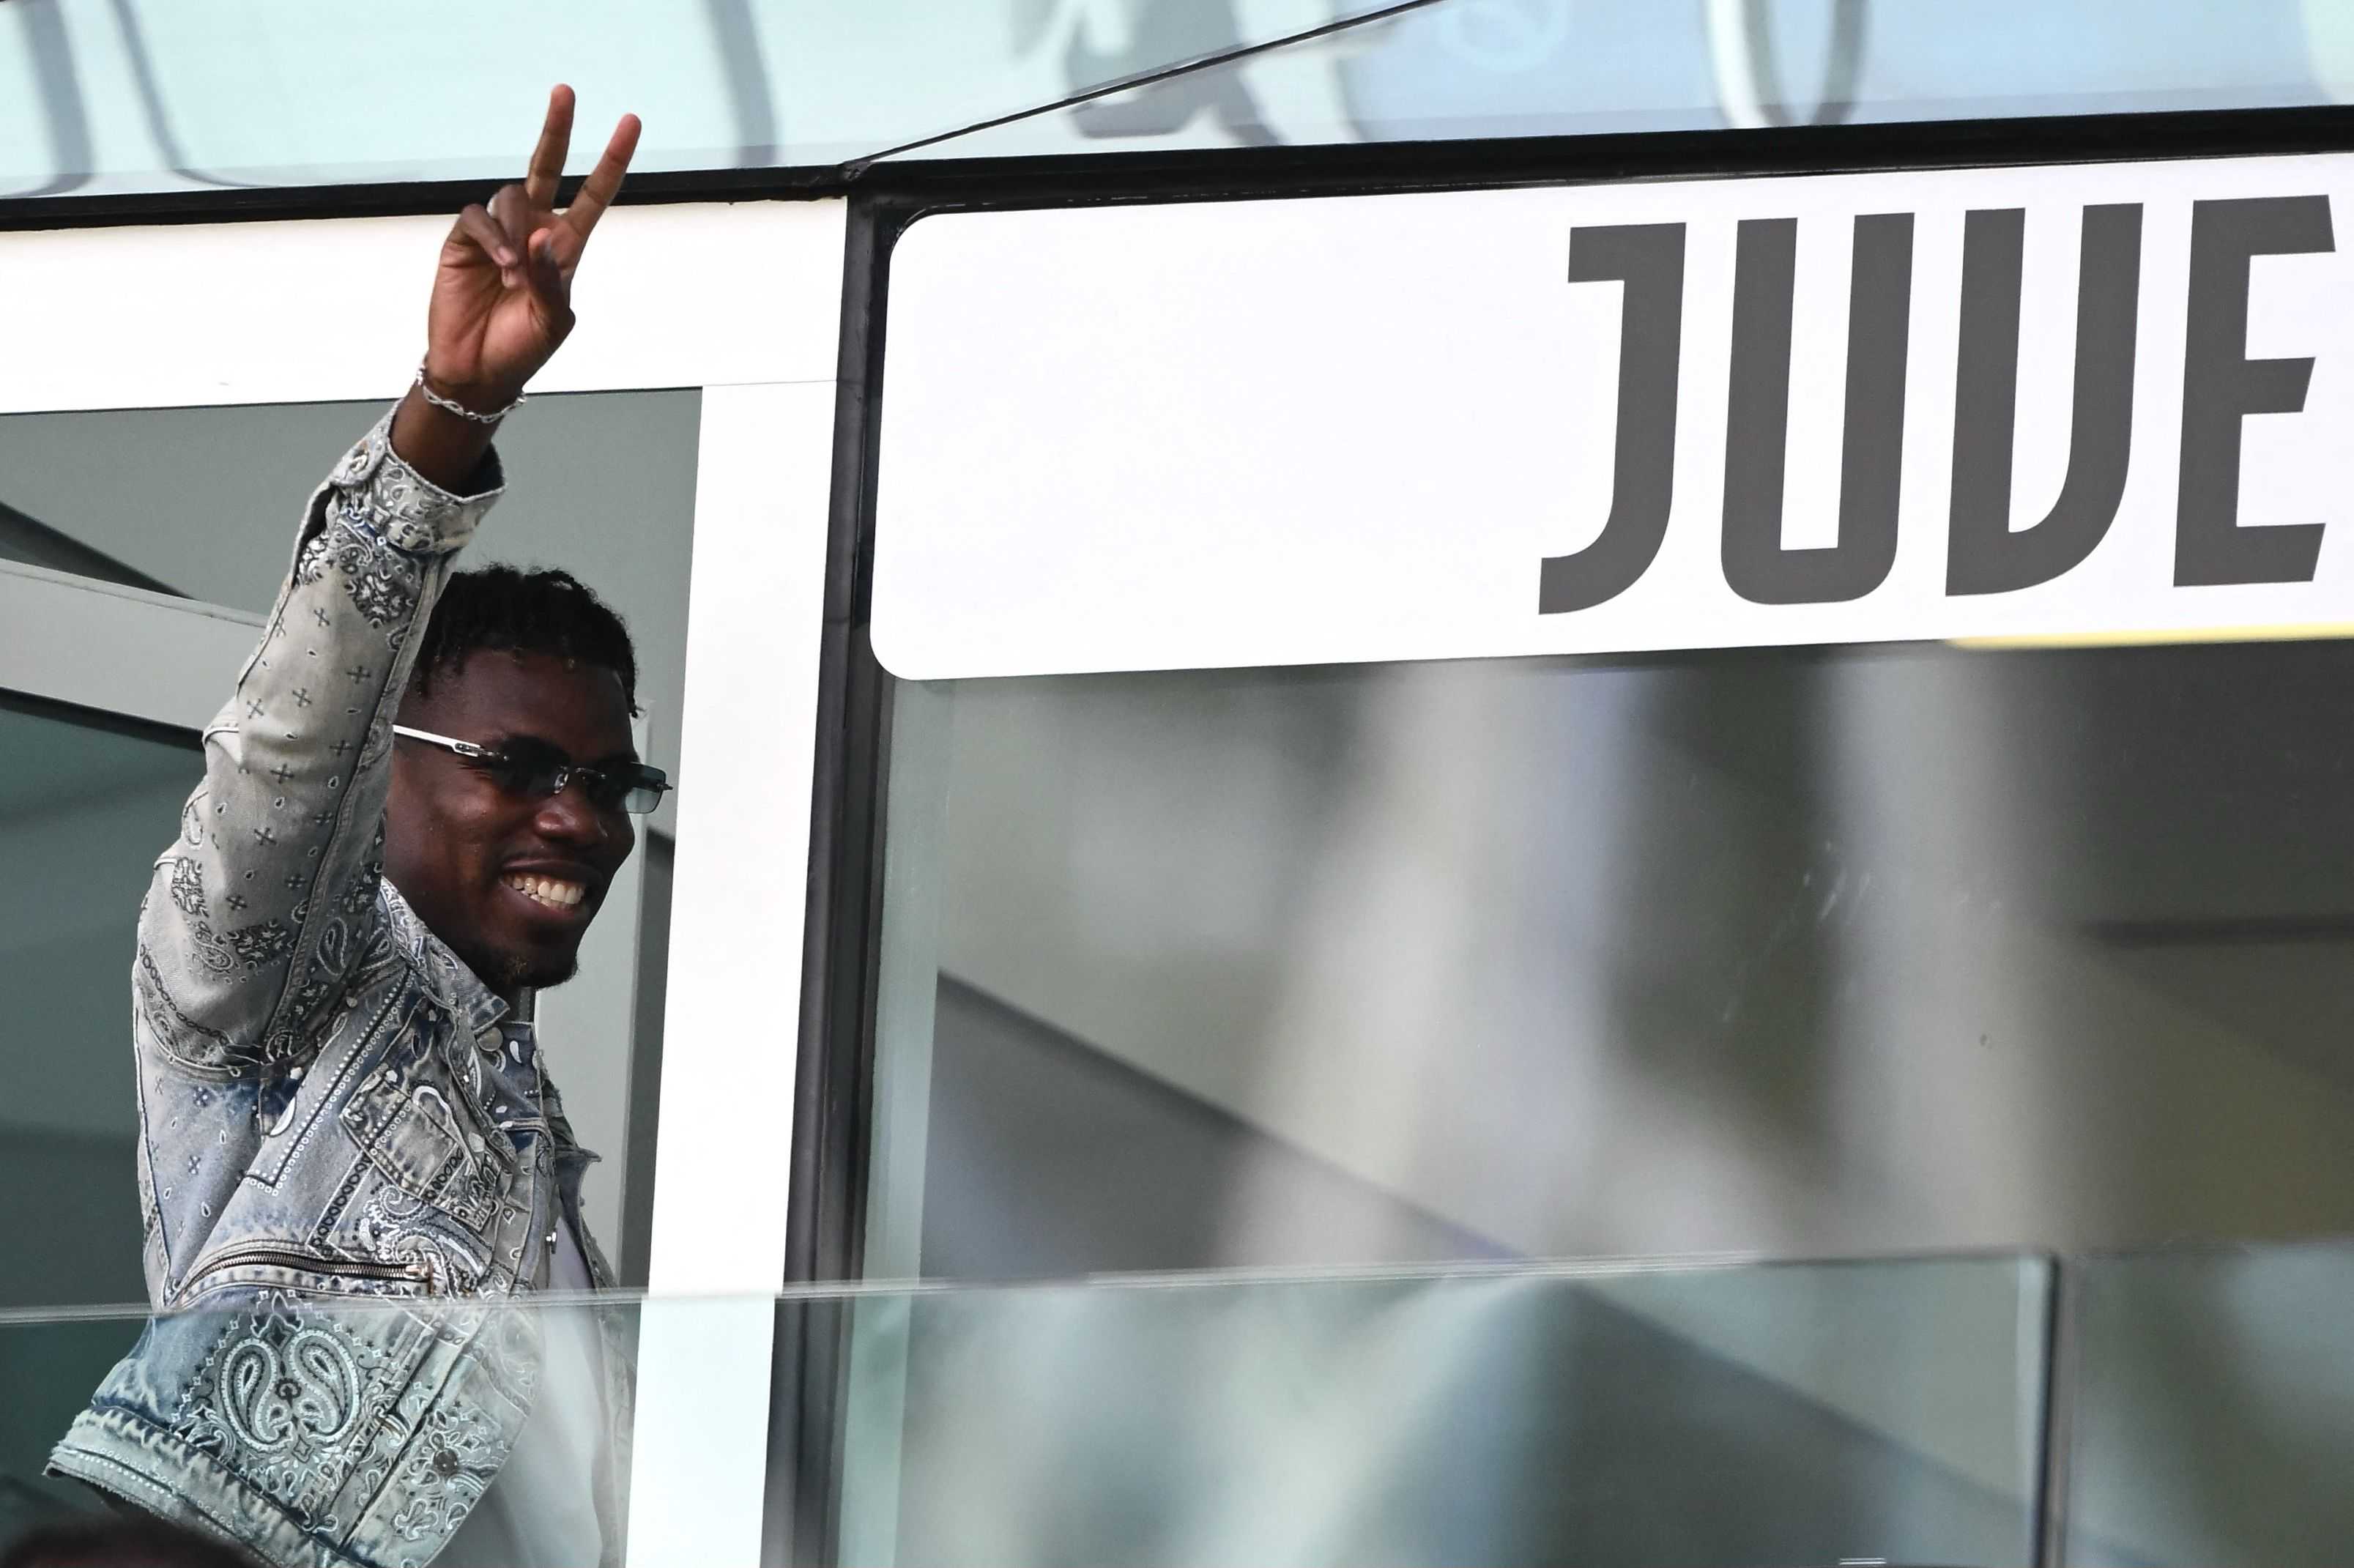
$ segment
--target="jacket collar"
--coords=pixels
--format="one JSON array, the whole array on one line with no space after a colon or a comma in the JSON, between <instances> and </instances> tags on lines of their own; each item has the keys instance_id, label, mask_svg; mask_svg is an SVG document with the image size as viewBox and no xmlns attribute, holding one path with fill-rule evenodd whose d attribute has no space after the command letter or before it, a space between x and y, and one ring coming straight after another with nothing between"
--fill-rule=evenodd
<instances>
[{"instance_id":1,"label":"jacket collar","mask_svg":"<svg viewBox=\"0 0 2354 1568\"><path fill-rule=\"evenodd\" d=\"M509 1005L487 987L424 923L388 880L378 879L385 923L394 943L435 997L477 1037L506 1018ZM543 1115L549 1128L560 1176L575 1195L586 1165L600 1161L602 1157L580 1145L561 1108L560 1096L543 1070Z\"/></svg>"},{"instance_id":2,"label":"jacket collar","mask_svg":"<svg viewBox=\"0 0 2354 1568\"><path fill-rule=\"evenodd\" d=\"M426 926L387 878L379 878L379 900L387 927L396 948L402 952L432 994L475 1035L499 1022L509 1012L507 1003L494 993Z\"/></svg>"}]
</instances>

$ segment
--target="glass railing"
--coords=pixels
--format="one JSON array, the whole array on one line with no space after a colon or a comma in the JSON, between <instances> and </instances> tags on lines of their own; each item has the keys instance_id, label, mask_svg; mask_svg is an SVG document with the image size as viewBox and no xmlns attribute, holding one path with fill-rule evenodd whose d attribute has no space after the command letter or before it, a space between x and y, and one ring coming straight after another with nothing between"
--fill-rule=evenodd
<instances>
[{"instance_id":1,"label":"glass railing","mask_svg":"<svg viewBox=\"0 0 2354 1568\"><path fill-rule=\"evenodd\" d=\"M1994 1258L1893 1264L1212 1279L939 1291L863 1298L852 1308L841 1561L917 1563L2024 1563L2033 1555L2048 1270L2040 1261Z\"/></svg>"},{"instance_id":2,"label":"glass railing","mask_svg":"<svg viewBox=\"0 0 2354 1568\"><path fill-rule=\"evenodd\" d=\"M2344 1461L2354 1445L2354 1244L2332 1243L2111 1257L2071 1265L2066 1277L2062 1359L2069 1372L2056 1429L2067 1445L2059 1507L2066 1563L2318 1564L2342 1561L2354 1532L2354 1493L2344 1483Z\"/></svg>"},{"instance_id":3,"label":"glass railing","mask_svg":"<svg viewBox=\"0 0 2354 1568\"><path fill-rule=\"evenodd\" d=\"M548 81L574 81L589 124L634 109L649 126L640 168L678 170L829 166L909 149L920 155L1010 155L1129 149L1426 140L1847 121L1866 122L2331 103L2354 87L2354 12L2324 0L2006 0L1937 6L1872 0L991 0L961 6L810 0L707 0L696 6L472 5L436 0L393 7L319 6L296 1L120 0L107 6L17 0L0 7L0 195L104 194L507 175L528 146Z\"/></svg>"},{"instance_id":4,"label":"glass railing","mask_svg":"<svg viewBox=\"0 0 2354 1568\"><path fill-rule=\"evenodd\" d=\"M555 1301L534 1307L429 1299L345 1308L285 1298L183 1317L146 1337L147 1382L114 1371L148 1325L136 1310L0 1319L0 1536L97 1515L96 1492L42 1470L96 1390L117 1432L247 1477L303 1538L346 1547L429 1492L451 1526L480 1506L535 1517L504 1446L533 1407L555 1409L556 1346L588 1336L636 1371L636 1419L573 1421L575 1469L619 1459L599 1518L639 1563L698 1560L1057 1564L1510 1563L1664 1564L2334 1563L2354 1520L2339 1476L2354 1436L2354 1243L2058 1262L2032 1256L1149 1277L1003 1287L812 1288L779 1298ZM101 1476L106 1444L84 1423L66 1467ZM336 1470L342 1438L365 1428L366 1456Z\"/></svg>"}]
</instances>

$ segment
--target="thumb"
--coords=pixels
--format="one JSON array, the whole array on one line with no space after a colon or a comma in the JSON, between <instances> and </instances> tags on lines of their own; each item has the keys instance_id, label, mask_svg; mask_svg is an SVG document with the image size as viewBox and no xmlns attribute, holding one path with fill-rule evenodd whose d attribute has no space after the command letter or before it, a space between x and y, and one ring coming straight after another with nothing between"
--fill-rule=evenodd
<instances>
[{"instance_id":1,"label":"thumb","mask_svg":"<svg viewBox=\"0 0 2354 1568\"><path fill-rule=\"evenodd\" d=\"M530 240L523 273L535 313L552 344L561 341L572 326L573 317L568 302L569 287L558 260L556 238L552 232L544 230Z\"/></svg>"},{"instance_id":2,"label":"thumb","mask_svg":"<svg viewBox=\"0 0 2354 1568\"><path fill-rule=\"evenodd\" d=\"M551 227L534 235L529 243L525 272L527 287L543 303L560 304L567 301L568 290L558 257L556 231Z\"/></svg>"}]
</instances>

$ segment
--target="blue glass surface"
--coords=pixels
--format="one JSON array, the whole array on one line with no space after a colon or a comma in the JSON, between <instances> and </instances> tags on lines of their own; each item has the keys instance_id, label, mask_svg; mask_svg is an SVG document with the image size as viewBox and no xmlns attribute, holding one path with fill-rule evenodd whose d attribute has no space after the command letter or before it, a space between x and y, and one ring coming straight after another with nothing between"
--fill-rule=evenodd
<instances>
[{"instance_id":1,"label":"blue glass surface","mask_svg":"<svg viewBox=\"0 0 2354 1568\"><path fill-rule=\"evenodd\" d=\"M2329 103L2354 86L2354 16L2294 0L2154 0L2147 5L1994 0L1964 8L1853 0L1720 0L1707 5L1661 5L1639 0L1443 0L1412 14L1210 69L1200 74L924 147L925 156L1006 156L1119 149L1409 141L1714 129L1815 122L1869 122Z\"/></svg>"},{"instance_id":2,"label":"blue glass surface","mask_svg":"<svg viewBox=\"0 0 2354 1568\"><path fill-rule=\"evenodd\" d=\"M2332 102L2354 86L2354 15L2327 0L1989 0L1973 6L1927 6L1884 0L1435 0L1406 16L1373 0L987 0L950 8L903 0L705 0L693 6L640 7L611 0L525 0L493 6L429 0L398 7L323 7L291 0L119 0L109 5L15 0L0 9L0 195L66 195L501 176L517 166L550 80L573 81L589 125L632 109L648 122L641 169L682 170L834 165L921 143L930 156L1554 134L1836 120L1882 121ZM1163 70L1317 32L1323 36L1073 107L1066 100Z\"/></svg>"}]
</instances>

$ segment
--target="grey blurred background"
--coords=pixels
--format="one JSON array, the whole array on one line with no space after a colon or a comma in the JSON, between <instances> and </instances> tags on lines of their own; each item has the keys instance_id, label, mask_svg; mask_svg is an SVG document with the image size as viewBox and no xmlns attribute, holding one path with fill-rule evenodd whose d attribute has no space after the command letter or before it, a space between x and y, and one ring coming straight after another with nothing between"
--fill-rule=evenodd
<instances>
[{"instance_id":1,"label":"grey blurred background","mask_svg":"<svg viewBox=\"0 0 2354 1568\"><path fill-rule=\"evenodd\" d=\"M1762 1275L1729 1290L1580 1283L1508 1330L1482 1306L1419 1319L1423 1393L1315 1437L1355 1501L1316 1516L1365 1561L1817 1562L1834 1548L1900 1561L2023 1562L2046 1372L2067 1406L2068 1562L2334 1562L2354 1516L2333 1467L2354 1442L2354 1335L2341 1307L2354 1256L2354 642L2321 641L2142 648L1965 649L1932 644L1272 671L1186 672L896 686L866 1272L946 1280L1065 1277L1108 1270L1326 1269L1681 1255L1864 1259L1788 1300ZM1326 1309L1308 1292L1265 1321L1231 1299L1172 1320L1159 1305L1047 1294L999 1305L927 1297L867 1346L875 1366L904 1363L905 1499L882 1503L915 1562L989 1520L1008 1559L1082 1562L1139 1538L1139 1454L1292 1436L1293 1393L1218 1379L1319 1356ZM1204 1519L1223 1520L1220 1560L1284 1560L1309 1523L1265 1467L1214 1468L1186 1503L1152 1502L1142 1561L1202 1561ZM1086 1504L1002 1517L978 1503L1011 1460L979 1431L1015 1397L989 1367L1043 1364L1142 1335L1088 1380L1047 1379L1026 1440ZM1906 1284L1931 1256L2057 1255L2072 1330L2056 1366L2026 1296ZM1358 1535L1373 1503L1466 1444L1491 1446L1493 1498ZM1564 1503L1550 1478L1602 1477L1617 1462L1681 1508L1679 1530L1630 1528L1631 1497ZM1740 1464L1693 1469L1687 1452L1757 1423ZM1475 1395L1491 1383L1555 1392L1520 1414ZM1776 1498L1820 1533L1773 1534ZM1228 1361L1233 1337L1274 1334L1257 1360Z\"/></svg>"}]
</instances>

